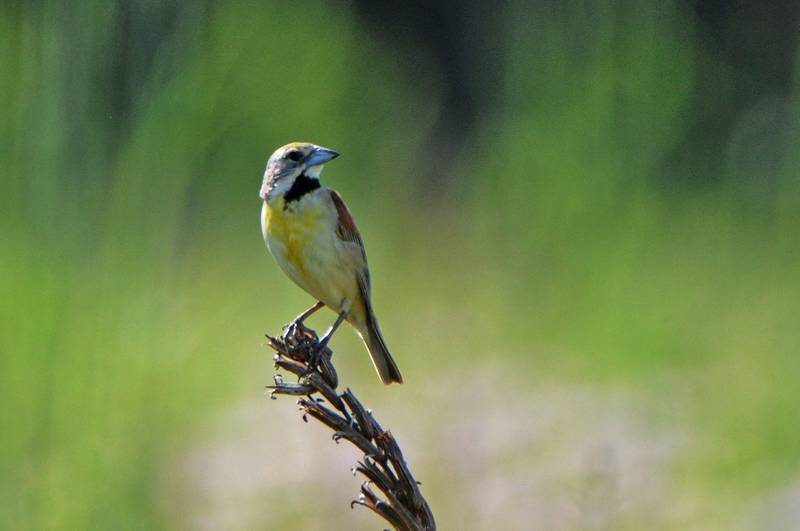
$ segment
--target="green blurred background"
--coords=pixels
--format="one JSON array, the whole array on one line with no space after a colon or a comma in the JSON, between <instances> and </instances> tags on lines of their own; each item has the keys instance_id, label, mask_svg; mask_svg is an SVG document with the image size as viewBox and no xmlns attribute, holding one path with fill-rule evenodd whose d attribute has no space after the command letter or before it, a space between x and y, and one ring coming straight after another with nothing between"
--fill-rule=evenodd
<instances>
[{"instance_id":1,"label":"green blurred background","mask_svg":"<svg viewBox=\"0 0 800 531\"><path fill-rule=\"evenodd\" d=\"M0 7L0 172L0 529L376 529L381 524L368 510L348 510L360 482L348 474L357 454L331 442L322 427L303 424L290 398L271 402L262 395L273 369L263 338L313 302L283 276L266 252L260 235L258 191L265 161L273 149L293 139L317 143L342 152L322 177L348 200L368 247L377 313L408 384L382 388L356 335L346 328L333 339L341 376L397 435L443 529L796 529L800 520L800 151L798 8L794 2L703 1L446 3L442 2L159 2L155 1L5 2ZM325 328L334 315L321 312L311 324Z\"/></svg>"}]
</instances>

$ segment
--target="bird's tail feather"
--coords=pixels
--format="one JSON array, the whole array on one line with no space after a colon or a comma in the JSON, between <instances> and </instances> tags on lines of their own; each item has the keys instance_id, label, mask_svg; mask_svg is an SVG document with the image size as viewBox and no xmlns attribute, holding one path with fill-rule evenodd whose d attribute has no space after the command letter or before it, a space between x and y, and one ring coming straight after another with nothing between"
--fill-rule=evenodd
<instances>
[{"instance_id":1,"label":"bird's tail feather","mask_svg":"<svg viewBox=\"0 0 800 531\"><path fill-rule=\"evenodd\" d=\"M367 307L367 319L366 328L361 335L369 352L374 365L383 384L388 385L394 382L399 383L403 383L402 376L384 340L376 319L371 309Z\"/></svg>"}]
</instances>

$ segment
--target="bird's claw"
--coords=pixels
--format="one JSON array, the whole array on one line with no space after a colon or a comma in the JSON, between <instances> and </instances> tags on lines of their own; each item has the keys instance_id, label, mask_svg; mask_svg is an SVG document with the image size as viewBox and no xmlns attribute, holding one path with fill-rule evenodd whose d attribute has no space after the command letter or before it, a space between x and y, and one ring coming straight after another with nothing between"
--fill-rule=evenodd
<instances>
[{"instance_id":1,"label":"bird's claw","mask_svg":"<svg viewBox=\"0 0 800 531\"><path fill-rule=\"evenodd\" d=\"M283 326L284 333L284 337L314 336L314 331L308 327L301 321L294 321Z\"/></svg>"},{"instance_id":2,"label":"bird's claw","mask_svg":"<svg viewBox=\"0 0 800 531\"><path fill-rule=\"evenodd\" d=\"M303 326L301 322L293 321L292 322L285 324L282 328L284 335L288 336L295 335L299 329Z\"/></svg>"}]
</instances>

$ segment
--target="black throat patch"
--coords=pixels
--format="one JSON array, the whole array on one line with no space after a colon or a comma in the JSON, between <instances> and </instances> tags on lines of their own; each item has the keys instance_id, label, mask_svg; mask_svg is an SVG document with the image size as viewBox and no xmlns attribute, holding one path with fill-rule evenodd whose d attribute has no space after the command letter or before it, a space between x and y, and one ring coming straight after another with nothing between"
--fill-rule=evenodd
<instances>
[{"instance_id":1,"label":"black throat patch","mask_svg":"<svg viewBox=\"0 0 800 531\"><path fill-rule=\"evenodd\" d=\"M285 206L292 202L298 200L308 193L320 188L321 186L319 180L320 179L309 177L304 173L297 177L289 190L284 195Z\"/></svg>"}]
</instances>

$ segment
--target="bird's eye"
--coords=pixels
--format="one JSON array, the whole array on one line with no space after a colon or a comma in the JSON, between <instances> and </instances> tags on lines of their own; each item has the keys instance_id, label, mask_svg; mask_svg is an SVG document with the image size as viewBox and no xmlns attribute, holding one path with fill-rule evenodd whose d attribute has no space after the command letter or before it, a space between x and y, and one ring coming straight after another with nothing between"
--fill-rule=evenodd
<instances>
[{"instance_id":1,"label":"bird's eye","mask_svg":"<svg viewBox=\"0 0 800 531\"><path fill-rule=\"evenodd\" d=\"M302 155L301 151L293 150L287 154L287 158L291 160L296 162L302 159Z\"/></svg>"}]
</instances>

